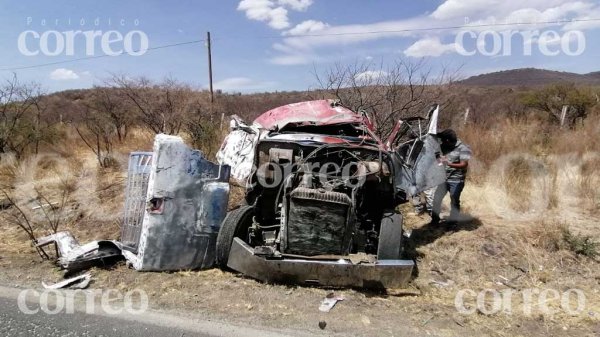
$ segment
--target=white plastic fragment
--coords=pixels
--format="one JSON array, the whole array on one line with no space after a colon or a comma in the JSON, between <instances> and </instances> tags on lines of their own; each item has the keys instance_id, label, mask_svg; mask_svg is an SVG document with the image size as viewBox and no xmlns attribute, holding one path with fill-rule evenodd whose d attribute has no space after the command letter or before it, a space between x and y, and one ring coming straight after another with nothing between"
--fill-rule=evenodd
<instances>
[{"instance_id":1,"label":"white plastic fragment","mask_svg":"<svg viewBox=\"0 0 600 337\"><path fill-rule=\"evenodd\" d=\"M70 278L54 284L48 284L43 281L42 280L42 284L45 289L59 289L68 287L75 289L84 289L88 287L91 280L91 276L90 272L85 274Z\"/></svg>"},{"instance_id":2,"label":"white plastic fragment","mask_svg":"<svg viewBox=\"0 0 600 337\"><path fill-rule=\"evenodd\" d=\"M337 296L332 292L327 295L321 303L318 309L322 312L328 312L335 306L338 301L342 301L345 299L341 296Z\"/></svg>"}]
</instances>

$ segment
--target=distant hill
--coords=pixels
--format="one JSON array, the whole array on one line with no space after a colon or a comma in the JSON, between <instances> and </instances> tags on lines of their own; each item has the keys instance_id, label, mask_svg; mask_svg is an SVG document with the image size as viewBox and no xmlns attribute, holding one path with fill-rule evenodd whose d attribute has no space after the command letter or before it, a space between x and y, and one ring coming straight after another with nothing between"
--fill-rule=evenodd
<instances>
[{"instance_id":1,"label":"distant hill","mask_svg":"<svg viewBox=\"0 0 600 337\"><path fill-rule=\"evenodd\" d=\"M520 85L527 86L537 86L560 82L573 82L579 84L600 85L600 71L586 74L579 74L575 73L554 71L534 68L523 68L521 69L515 69L490 73L473 76L459 82L460 84L476 86L516 86Z\"/></svg>"}]
</instances>

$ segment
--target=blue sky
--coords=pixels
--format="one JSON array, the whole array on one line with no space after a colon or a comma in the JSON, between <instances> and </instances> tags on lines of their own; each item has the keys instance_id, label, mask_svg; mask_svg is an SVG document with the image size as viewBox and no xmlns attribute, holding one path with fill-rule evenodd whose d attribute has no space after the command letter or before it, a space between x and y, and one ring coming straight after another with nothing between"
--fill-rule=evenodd
<instances>
[{"instance_id":1,"label":"blue sky","mask_svg":"<svg viewBox=\"0 0 600 337\"><path fill-rule=\"evenodd\" d=\"M215 87L228 91L249 92L283 90L304 90L316 85L314 71L322 72L335 63L372 62L374 70L399 58L417 62L423 56L434 70L444 64L460 68L463 76L513 68L532 67L583 73L599 70L600 3L596 1L533 0L529 1L475 0L317 0L133 1L98 0L4 1L0 5L0 76L5 78L15 71L21 80L39 82L49 91L89 87L100 83L112 73L123 73L133 76L143 75L155 80L170 76L198 87L207 87L206 47L203 42L147 51L140 56L128 55L123 37L132 32L131 50L135 52L140 45L140 32L146 37L150 48L202 39L209 29L212 35ZM74 61L79 58L105 55L102 39L113 40L108 51L123 50L122 55ZM72 56L68 51L69 31L72 36ZM98 34L96 39L85 38L85 32ZM85 48L88 41L95 47L92 53ZM45 33L47 43L44 50L42 40ZM461 50L473 55L460 55ZM29 69L14 68L37 66Z\"/></svg>"}]
</instances>

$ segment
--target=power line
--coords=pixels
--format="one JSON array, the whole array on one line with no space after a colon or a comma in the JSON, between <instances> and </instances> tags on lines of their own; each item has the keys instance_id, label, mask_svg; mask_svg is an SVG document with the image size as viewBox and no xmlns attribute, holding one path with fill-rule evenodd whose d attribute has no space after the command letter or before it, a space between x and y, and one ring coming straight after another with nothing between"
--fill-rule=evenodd
<instances>
[{"instance_id":1,"label":"power line","mask_svg":"<svg viewBox=\"0 0 600 337\"><path fill-rule=\"evenodd\" d=\"M498 27L509 26L538 25L547 24L557 24L583 22L593 22L600 21L600 18L592 18L590 19L578 19L568 20L548 21L526 22L519 22L509 23L511 22L499 23L481 24L467 25L432 27L416 28L393 30L379 30L375 31L353 32L327 33L302 34L292 35L270 35L253 37L243 36L234 36L215 38L212 40L241 39L239 38L248 39L258 39L262 38L266 39L283 38L308 37L334 36L355 35L364 35L388 33L400 33L424 31L446 30L476 28L491 27L500 26Z\"/></svg>"},{"instance_id":2,"label":"power line","mask_svg":"<svg viewBox=\"0 0 600 337\"><path fill-rule=\"evenodd\" d=\"M519 26L528 25L559 24L570 23L593 22L600 21L600 18L592 18L588 19L581 19L531 22L512 22L453 26L429 27L405 29L393 30L384 30L357 32L323 33L288 35L274 35L256 36L252 37L248 36L226 36L212 39L213 41L217 40L238 39L275 39L288 38L311 37L338 36L367 35L378 34L415 32L424 31L447 30L492 27ZM12 71L36 68L68 63L114 56L113 55L104 55L92 56L54 62L38 64L29 66L11 67L0 68L0 71ZM207 41L204 39L196 40L152 47L145 49L148 51L173 47L198 43ZM121 53L115 56L124 55Z\"/></svg>"},{"instance_id":3,"label":"power line","mask_svg":"<svg viewBox=\"0 0 600 337\"><path fill-rule=\"evenodd\" d=\"M28 66L0 68L0 71L11 71L29 69L61 64L74 62L108 57L124 55L121 53L117 55L109 55L105 54L103 55L83 57L74 59L53 62L33 65ZM165 45L147 48L146 51L156 50L161 49L178 46L198 43L207 41L202 39L200 40L196 40ZM134 52L139 52L142 50L137 50Z\"/></svg>"}]
</instances>

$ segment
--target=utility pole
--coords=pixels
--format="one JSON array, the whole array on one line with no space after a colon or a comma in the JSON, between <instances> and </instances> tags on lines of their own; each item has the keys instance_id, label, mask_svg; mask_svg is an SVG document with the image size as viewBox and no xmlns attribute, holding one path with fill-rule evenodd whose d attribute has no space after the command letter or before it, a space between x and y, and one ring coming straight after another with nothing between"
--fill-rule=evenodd
<instances>
[{"instance_id":1,"label":"utility pole","mask_svg":"<svg viewBox=\"0 0 600 337\"><path fill-rule=\"evenodd\" d=\"M209 78L210 101L212 103L214 102L213 85L212 66L211 45L211 40L210 33L211 32L207 31L207 44L208 58Z\"/></svg>"}]
</instances>

